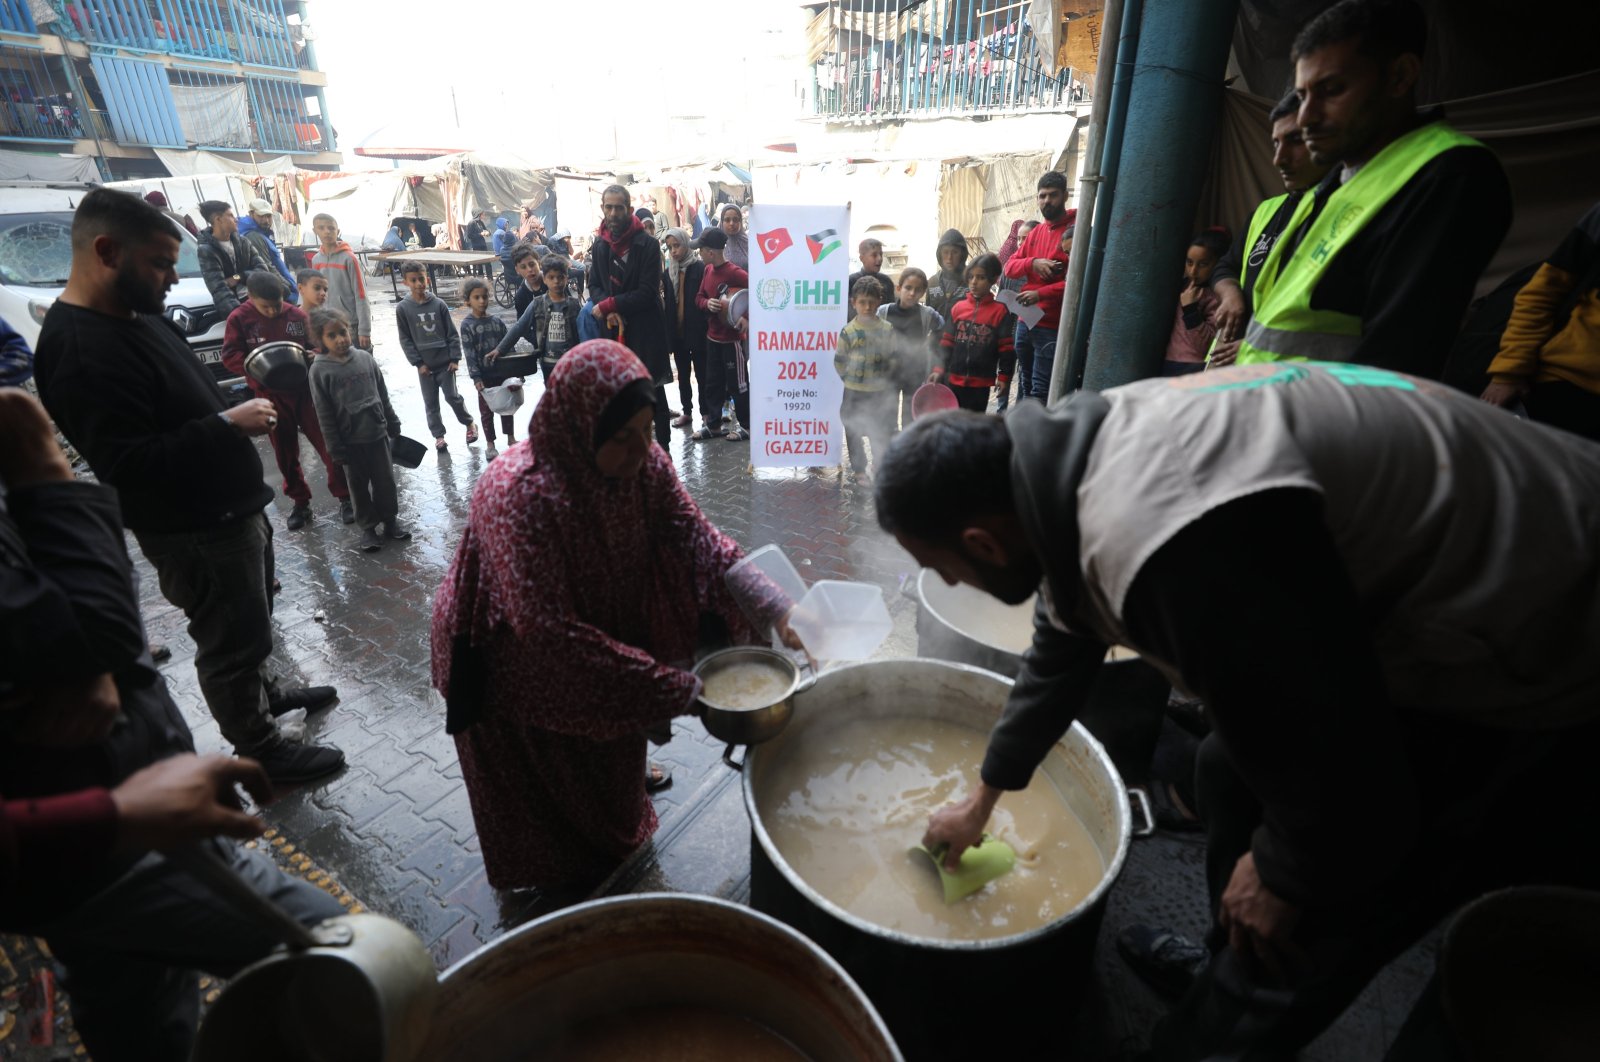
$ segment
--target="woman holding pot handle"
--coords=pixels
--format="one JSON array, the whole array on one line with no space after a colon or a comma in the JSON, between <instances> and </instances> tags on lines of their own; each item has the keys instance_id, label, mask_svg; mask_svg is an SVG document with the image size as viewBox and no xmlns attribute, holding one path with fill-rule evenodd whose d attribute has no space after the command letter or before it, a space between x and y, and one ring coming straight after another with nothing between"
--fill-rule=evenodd
<instances>
[{"instance_id":1,"label":"woman holding pot handle","mask_svg":"<svg viewBox=\"0 0 1600 1062\"><path fill-rule=\"evenodd\" d=\"M447 729L455 738L490 884L497 888L592 886L654 832L658 821L646 790L646 731L696 711L701 682L689 672L703 612L719 618L737 643L758 637L724 578L743 551L706 520L653 440L654 387L645 366L623 346L605 339L578 345L556 364L524 440L487 467L474 492L469 521L449 573L436 598L432 622L433 680L448 704ZM774 585L765 584L743 597L765 603L762 627L776 626L788 645L802 648L784 621L791 603Z\"/></svg>"}]
</instances>

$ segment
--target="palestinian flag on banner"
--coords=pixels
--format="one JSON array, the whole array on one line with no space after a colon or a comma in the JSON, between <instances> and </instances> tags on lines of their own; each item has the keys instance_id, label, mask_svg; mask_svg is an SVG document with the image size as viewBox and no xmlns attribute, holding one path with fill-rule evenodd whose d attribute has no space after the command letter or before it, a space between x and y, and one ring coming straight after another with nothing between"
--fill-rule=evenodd
<instances>
[{"instance_id":1,"label":"palestinian flag on banner","mask_svg":"<svg viewBox=\"0 0 1600 1062\"><path fill-rule=\"evenodd\" d=\"M814 263L817 263L841 246L841 242L838 238L837 230L829 228L807 236L806 242Z\"/></svg>"}]
</instances>

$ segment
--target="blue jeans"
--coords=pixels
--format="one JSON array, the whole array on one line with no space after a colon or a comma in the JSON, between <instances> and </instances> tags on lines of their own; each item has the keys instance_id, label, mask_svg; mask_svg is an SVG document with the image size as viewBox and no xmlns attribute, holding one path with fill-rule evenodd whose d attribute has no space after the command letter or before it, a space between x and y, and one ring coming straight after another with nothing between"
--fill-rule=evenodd
<instances>
[{"instance_id":1,"label":"blue jeans","mask_svg":"<svg viewBox=\"0 0 1600 1062\"><path fill-rule=\"evenodd\" d=\"M1014 376L1018 402L1032 395L1033 348L1025 342L1028 331L1019 321L1015 325L1013 338L1016 355L1016 368ZM1008 384L997 396L996 412L1004 412L1010 403L1011 386Z\"/></svg>"},{"instance_id":2,"label":"blue jeans","mask_svg":"<svg viewBox=\"0 0 1600 1062\"><path fill-rule=\"evenodd\" d=\"M1031 387L1028 395L1042 402L1047 400L1049 385L1054 359L1057 330L1038 327L1023 329L1019 324L1015 342L1019 365L1026 365L1031 361Z\"/></svg>"}]
</instances>

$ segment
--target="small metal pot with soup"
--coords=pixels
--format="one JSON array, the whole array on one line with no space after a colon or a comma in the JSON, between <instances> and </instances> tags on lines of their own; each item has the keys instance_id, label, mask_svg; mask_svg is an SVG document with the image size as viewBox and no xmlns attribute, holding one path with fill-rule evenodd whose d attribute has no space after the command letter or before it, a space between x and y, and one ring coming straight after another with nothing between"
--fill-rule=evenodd
<instances>
[{"instance_id":1,"label":"small metal pot with soup","mask_svg":"<svg viewBox=\"0 0 1600 1062\"><path fill-rule=\"evenodd\" d=\"M724 649L707 655L692 669L704 685L698 702L702 719L709 734L727 743L723 759L728 766L742 771L743 763L732 758L735 745L755 746L778 736L790 722L795 695L813 685L816 676L803 674L801 666L788 656L770 648L747 646Z\"/></svg>"}]
</instances>

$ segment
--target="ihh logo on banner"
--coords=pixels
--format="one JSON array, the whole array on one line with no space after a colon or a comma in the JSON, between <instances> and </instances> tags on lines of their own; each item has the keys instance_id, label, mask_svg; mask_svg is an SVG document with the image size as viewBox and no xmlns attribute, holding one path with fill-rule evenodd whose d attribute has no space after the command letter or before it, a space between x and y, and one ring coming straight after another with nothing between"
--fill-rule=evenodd
<instances>
[{"instance_id":1,"label":"ihh logo on banner","mask_svg":"<svg viewBox=\"0 0 1600 1062\"><path fill-rule=\"evenodd\" d=\"M801 306L822 308L842 305L843 283L838 281L807 281L801 280L794 283L794 299L797 307Z\"/></svg>"},{"instance_id":2,"label":"ihh logo on banner","mask_svg":"<svg viewBox=\"0 0 1600 1062\"><path fill-rule=\"evenodd\" d=\"M766 310L777 311L787 308L791 300L790 283L780 278L767 278L759 284L756 293L759 304Z\"/></svg>"}]
</instances>

